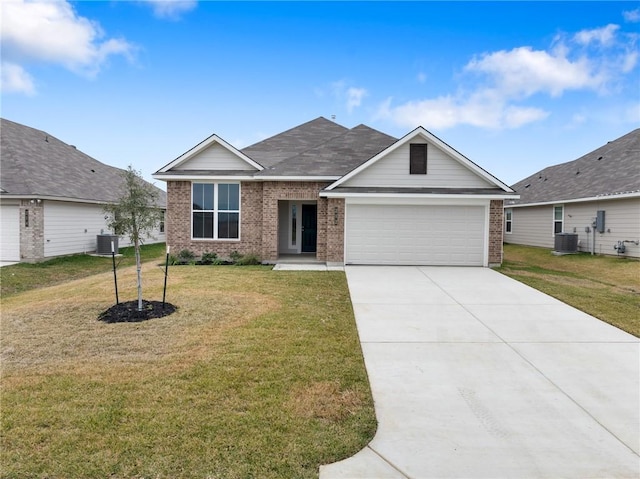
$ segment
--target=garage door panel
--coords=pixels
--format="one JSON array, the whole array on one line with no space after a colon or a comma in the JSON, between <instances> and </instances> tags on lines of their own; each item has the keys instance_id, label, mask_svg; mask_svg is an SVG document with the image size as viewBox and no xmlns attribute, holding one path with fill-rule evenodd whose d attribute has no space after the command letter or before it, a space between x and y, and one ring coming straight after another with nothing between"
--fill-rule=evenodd
<instances>
[{"instance_id":1,"label":"garage door panel","mask_svg":"<svg viewBox=\"0 0 640 479\"><path fill-rule=\"evenodd\" d=\"M20 229L19 206L9 205L0 205L0 260L5 261L20 261Z\"/></svg>"},{"instance_id":2,"label":"garage door panel","mask_svg":"<svg viewBox=\"0 0 640 479\"><path fill-rule=\"evenodd\" d=\"M485 207L481 206L369 205L357 205L347 205L346 246L346 262L353 264L413 264L436 265L482 265L484 261L485 239Z\"/></svg>"}]
</instances>

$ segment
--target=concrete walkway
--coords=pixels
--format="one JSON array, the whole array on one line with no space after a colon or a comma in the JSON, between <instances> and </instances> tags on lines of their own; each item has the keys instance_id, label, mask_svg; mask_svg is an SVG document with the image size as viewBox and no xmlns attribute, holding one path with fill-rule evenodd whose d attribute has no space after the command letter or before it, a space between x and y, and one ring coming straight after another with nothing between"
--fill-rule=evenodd
<instances>
[{"instance_id":1,"label":"concrete walkway","mask_svg":"<svg viewBox=\"0 0 640 479\"><path fill-rule=\"evenodd\" d=\"M348 460L320 467L320 479L517 478L640 478L640 340L491 269L482 268L346 266L346 273L379 424L376 436L367 447Z\"/></svg>"}]
</instances>

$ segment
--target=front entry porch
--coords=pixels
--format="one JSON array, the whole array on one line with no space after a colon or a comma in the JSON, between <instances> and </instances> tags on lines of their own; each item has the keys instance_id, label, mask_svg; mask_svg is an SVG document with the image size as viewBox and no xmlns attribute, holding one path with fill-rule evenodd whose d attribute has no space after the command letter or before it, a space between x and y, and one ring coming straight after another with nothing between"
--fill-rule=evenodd
<instances>
[{"instance_id":1,"label":"front entry porch","mask_svg":"<svg viewBox=\"0 0 640 479\"><path fill-rule=\"evenodd\" d=\"M316 263L318 222L318 210L317 201L305 200L280 200L278 203L278 258L296 256L298 262L311 259Z\"/></svg>"}]
</instances>

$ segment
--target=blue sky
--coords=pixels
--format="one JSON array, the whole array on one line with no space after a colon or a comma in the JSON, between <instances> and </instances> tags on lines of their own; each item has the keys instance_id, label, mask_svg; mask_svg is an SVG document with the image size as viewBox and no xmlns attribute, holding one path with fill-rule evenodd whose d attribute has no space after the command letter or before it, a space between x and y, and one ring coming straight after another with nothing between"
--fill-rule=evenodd
<instances>
[{"instance_id":1,"label":"blue sky","mask_svg":"<svg viewBox=\"0 0 640 479\"><path fill-rule=\"evenodd\" d=\"M363 123L398 138L421 125L509 185L547 166L572 160L640 126L640 4L636 2L259 2L131 1L39 2L2 0L2 117L46 131L105 163L123 168L130 164L150 180L152 173L213 133L240 148L322 115L348 127Z\"/></svg>"}]
</instances>

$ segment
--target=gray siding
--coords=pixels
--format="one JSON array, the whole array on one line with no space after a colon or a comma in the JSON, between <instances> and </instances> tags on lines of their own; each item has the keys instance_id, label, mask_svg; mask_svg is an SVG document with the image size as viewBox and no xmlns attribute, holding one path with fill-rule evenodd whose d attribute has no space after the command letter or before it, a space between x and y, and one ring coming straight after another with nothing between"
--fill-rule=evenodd
<instances>
[{"instance_id":1,"label":"gray siding","mask_svg":"<svg viewBox=\"0 0 640 479\"><path fill-rule=\"evenodd\" d=\"M509 243L551 248L554 246L553 223L553 205L545 206L522 208L513 208L512 223L512 232L503 234L505 243Z\"/></svg>"},{"instance_id":2,"label":"gray siding","mask_svg":"<svg viewBox=\"0 0 640 479\"><path fill-rule=\"evenodd\" d=\"M174 169L180 170L242 170L255 171L255 168L225 148L216 143L215 143Z\"/></svg>"},{"instance_id":3,"label":"gray siding","mask_svg":"<svg viewBox=\"0 0 640 479\"><path fill-rule=\"evenodd\" d=\"M410 145L406 144L399 147L344 183L343 186L362 187L401 187L484 188L494 186L470 170L435 146L429 143L428 150L427 175L409 175L409 157ZM416 139L413 143L428 143Z\"/></svg>"},{"instance_id":4,"label":"gray siding","mask_svg":"<svg viewBox=\"0 0 640 479\"><path fill-rule=\"evenodd\" d=\"M640 241L640 198L608 200L564 204L564 225L563 232L578 234L578 251L592 252L594 238L592 224L598 210L605 210L605 233L595 233L595 252L599 254L616 255L614 247L618 241L625 240ZM542 206L513 208L512 233L504 233L505 243L509 243L554 248L553 225L553 205ZM633 244L627 243L625 256L640 257L640 247Z\"/></svg>"}]
</instances>

